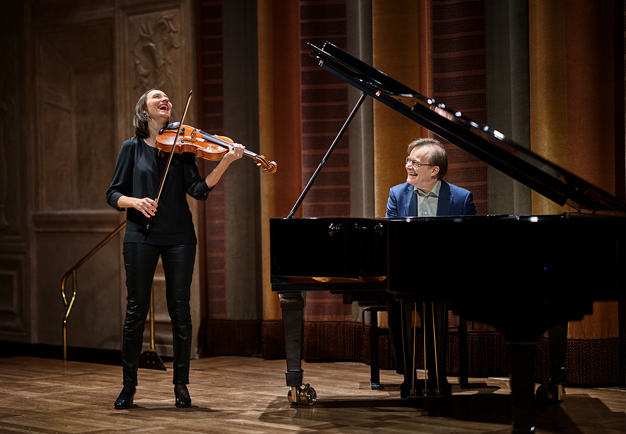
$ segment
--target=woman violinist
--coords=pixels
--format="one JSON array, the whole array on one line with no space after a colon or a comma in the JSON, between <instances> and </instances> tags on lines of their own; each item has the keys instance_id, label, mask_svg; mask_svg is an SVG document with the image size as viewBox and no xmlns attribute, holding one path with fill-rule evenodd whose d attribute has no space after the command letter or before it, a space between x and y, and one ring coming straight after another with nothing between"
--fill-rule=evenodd
<instances>
[{"instance_id":1,"label":"woman violinist","mask_svg":"<svg viewBox=\"0 0 626 434\"><path fill-rule=\"evenodd\" d=\"M115 403L115 409L129 408L132 404L136 389L138 364L142 347L144 327L150 304L152 283L158 260L161 256L165 276L167 305L172 324L173 340L173 378L176 407L190 407L191 399L188 390L192 332L190 305L190 292L197 241L186 194L198 200L206 200L211 189L215 186L231 163L243 156L244 147L235 143L209 175L201 179L194 153L178 153L173 156L157 204L155 200L169 156L158 156L157 137L160 131L170 120L172 105L167 95L160 90L152 89L141 96L136 105L133 122L136 135L122 144L111 183L106 196L107 203L120 211L127 210L127 219L123 249L126 276L127 304L122 346L123 388Z\"/></svg>"}]
</instances>

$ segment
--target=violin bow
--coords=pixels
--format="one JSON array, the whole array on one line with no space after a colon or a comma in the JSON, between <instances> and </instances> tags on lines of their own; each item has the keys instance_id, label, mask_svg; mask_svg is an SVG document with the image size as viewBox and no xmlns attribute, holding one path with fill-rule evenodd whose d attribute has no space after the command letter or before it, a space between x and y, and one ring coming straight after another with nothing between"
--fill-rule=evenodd
<instances>
[{"instance_id":1,"label":"violin bow","mask_svg":"<svg viewBox=\"0 0 626 434\"><path fill-rule=\"evenodd\" d=\"M178 138L186 116L192 95L192 89L188 96L188 97L183 114L176 133L171 152L168 158L164 173L163 173L156 199L155 200L158 204L163 188L165 180L169 170L173 156L175 152L175 147L177 143ZM146 229L149 229L152 221L152 216L146 225Z\"/></svg>"}]
</instances>

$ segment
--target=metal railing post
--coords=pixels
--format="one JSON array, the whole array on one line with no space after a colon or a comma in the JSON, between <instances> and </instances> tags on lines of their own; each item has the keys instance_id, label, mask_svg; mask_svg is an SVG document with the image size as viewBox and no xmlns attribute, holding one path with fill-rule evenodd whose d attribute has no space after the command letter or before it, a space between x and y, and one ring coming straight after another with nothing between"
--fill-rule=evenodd
<instances>
[{"instance_id":1,"label":"metal railing post","mask_svg":"<svg viewBox=\"0 0 626 434\"><path fill-rule=\"evenodd\" d=\"M77 294L77 269L81 266L125 227L126 221L121 224L93 249L79 261L69 270L64 275L61 282L61 292L64 305L67 307L63 322L63 359L67 361L67 322ZM65 286L67 279L72 274L73 288L72 295L69 303L65 291Z\"/></svg>"}]
</instances>

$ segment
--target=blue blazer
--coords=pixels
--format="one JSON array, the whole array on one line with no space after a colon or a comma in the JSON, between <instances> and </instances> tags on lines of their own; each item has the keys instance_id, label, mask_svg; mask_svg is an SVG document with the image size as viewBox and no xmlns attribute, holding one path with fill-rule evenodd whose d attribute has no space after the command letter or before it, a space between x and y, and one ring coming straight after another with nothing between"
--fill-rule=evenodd
<instances>
[{"instance_id":1,"label":"blue blazer","mask_svg":"<svg viewBox=\"0 0 626 434\"><path fill-rule=\"evenodd\" d=\"M473 196L471 192L467 190L448 183L442 180L439 195L437 210L436 216L476 215L476 210L473 201ZM409 203L414 190L413 186L407 182L394 186L390 190L387 207L386 217L409 217Z\"/></svg>"}]
</instances>

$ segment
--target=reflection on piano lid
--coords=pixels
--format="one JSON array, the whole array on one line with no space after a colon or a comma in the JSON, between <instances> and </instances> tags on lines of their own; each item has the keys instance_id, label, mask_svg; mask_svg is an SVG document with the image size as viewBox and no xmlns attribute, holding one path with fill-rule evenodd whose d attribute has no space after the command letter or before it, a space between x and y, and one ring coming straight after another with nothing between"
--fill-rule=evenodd
<instances>
[{"instance_id":1,"label":"reflection on piano lid","mask_svg":"<svg viewBox=\"0 0 626 434\"><path fill-rule=\"evenodd\" d=\"M422 95L349 54L327 41L321 49L309 43L312 56L320 60L320 66L360 90L423 126L453 144L461 148L544 196L560 205L568 205L576 210L607 211L625 212L626 207L624 203L613 196L507 138L501 132L475 122L444 104Z\"/></svg>"}]
</instances>

